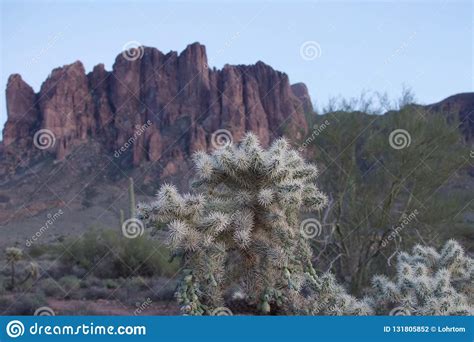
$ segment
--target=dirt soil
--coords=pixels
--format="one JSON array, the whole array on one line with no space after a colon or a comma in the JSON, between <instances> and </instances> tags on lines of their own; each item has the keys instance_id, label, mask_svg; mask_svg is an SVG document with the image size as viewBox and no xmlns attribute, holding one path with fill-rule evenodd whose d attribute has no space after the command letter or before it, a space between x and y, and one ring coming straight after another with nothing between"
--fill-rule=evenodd
<instances>
[{"instance_id":1,"label":"dirt soil","mask_svg":"<svg viewBox=\"0 0 474 342\"><path fill-rule=\"evenodd\" d=\"M142 309L132 306L126 306L118 300L106 300L102 299L96 300L68 300L48 299L48 306L52 308L56 315L105 315L116 316L139 315L159 316L180 315L179 307L173 302L154 302L146 306L142 306Z\"/></svg>"}]
</instances>

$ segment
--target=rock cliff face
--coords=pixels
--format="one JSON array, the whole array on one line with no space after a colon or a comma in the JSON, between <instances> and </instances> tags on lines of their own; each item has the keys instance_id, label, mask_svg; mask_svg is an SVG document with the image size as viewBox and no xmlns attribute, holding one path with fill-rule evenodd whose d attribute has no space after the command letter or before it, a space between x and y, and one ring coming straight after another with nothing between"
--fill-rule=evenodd
<instances>
[{"instance_id":1,"label":"rock cliff face","mask_svg":"<svg viewBox=\"0 0 474 342\"><path fill-rule=\"evenodd\" d=\"M171 52L165 54L154 48L146 47L118 55L111 70L106 70L103 64L96 65L88 74L80 61L53 70L37 94L18 74L9 76L6 92L8 119L3 131L3 140L0 144L0 231L21 233L24 239L31 237L44 223L45 218L60 208L65 212L64 221L51 229L51 239L96 226L111 227L117 226L120 209L127 208L128 177L135 178L137 199L147 201L163 181L169 181L187 189L192 171L189 156L195 149L213 149L213 132L226 129L234 140L238 140L245 131L254 131L266 145L276 136L284 134L292 140L306 139L309 133L304 114L313 112L310 98L306 86L300 83L291 85L286 74L276 71L262 62L251 65L226 65L220 70L208 68L205 47L195 42L181 53ZM459 117L462 129L469 142L474 142L474 93L455 95L429 107L434 111L450 112L449 117ZM37 134L46 132L49 136L42 137ZM7 243L3 233L1 242Z\"/></svg>"},{"instance_id":2,"label":"rock cliff face","mask_svg":"<svg viewBox=\"0 0 474 342\"><path fill-rule=\"evenodd\" d=\"M431 112L441 112L452 120L456 120L459 122L460 128L467 142L474 143L474 93L461 93L449 97L437 103L426 106Z\"/></svg>"},{"instance_id":3,"label":"rock cliff face","mask_svg":"<svg viewBox=\"0 0 474 342\"><path fill-rule=\"evenodd\" d=\"M198 149L210 148L212 133L219 129L227 129L236 141L248 130L258 134L264 143L268 143L272 137L286 133L292 138L299 138L308 131L304 113L312 109L306 86L299 84L291 88L287 74L276 71L262 62L249 66L240 65L236 66L227 65L221 70L208 68L205 47L197 43L190 45L180 55L173 51L165 54L154 48L142 47L132 52L118 55L111 71L105 70L104 65L99 64L87 75L80 61L53 70L49 77L42 85L38 94L17 75L12 75L9 79L6 92L8 111L8 120L3 132L3 149L6 155L25 156L45 151L35 147L33 136L41 129L50 130L54 138L54 143L46 149L58 160L65 159L74 147L90 139L98 140L107 150L114 151L128 145L123 157L131 164L138 165L145 161L157 161L164 157L181 158Z\"/></svg>"},{"instance_id":4,"label":"rock cliff face","mask_svg":"<svg viewBox=\"0 0 474 342\"><path fill-rule=\"evenodd\" d=\"M293 92L303 104L303 109L305 113L313 113L313 107L311 99L307 88L305 84L303 83L296 83L291 86Z\"/></svg>"},{"instance_id":5,"label":"rock cliff face","mask_svg":"<svg viewBox=\"0 0 474 342\"><path fill-rule=\"evenodd\" d=\"M25 149L29 148L34 134L34 130L39 126L41 119L36 95L31 87L23 81L20 75L11 75L8 80L8 83L6 91L8 118L3 131L3 144L6 146L16 145L21 149Z\"/></svg>"}]
</instances>

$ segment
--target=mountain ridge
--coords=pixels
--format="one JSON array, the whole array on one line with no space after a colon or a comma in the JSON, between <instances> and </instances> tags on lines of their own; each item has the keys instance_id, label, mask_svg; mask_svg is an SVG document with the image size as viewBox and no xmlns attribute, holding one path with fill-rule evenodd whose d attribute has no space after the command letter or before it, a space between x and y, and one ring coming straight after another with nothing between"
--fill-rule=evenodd
<instances>
[{"instance_id":1,"label":"mountain ridge","mask_svg":"<svg viewBox=\"0 0 474 342\"><path fill-rule=\"evenodd\" d=\"M6 92L8 112L8 119L3 131L3 140L0 144L0 227L14 235L5 234L15 242L14 234L21 234L20 239L27 240L43 224L47 216L60 208L64 213L50 230L51 239L96 226L117 227L120 209L127 208L127 196L128 176L135 179L137 200L148 200L162 182L169 181L185 189L189 186L189 176L192 171L191 154L198 149L210 150L231 140L238 141L245 131L253 130L265 145L278 136L284 135L294 143L299 143L310 135L306 115L315 115L307 87L302 83L290 84L288 76L260 61L252 65L225 65L222 69L208 68L205 47L195 42L179 54L175 51L164 54L157 49L147 47L133 52L118 54L112 70L106 70L103 64L98 64L87 74L80 60L54 69L37 93L17 73L10 76ZM465 93L451 96L435 104L424 106L434 113L440 111L450 119L459 118L466 141L471 142L474 135L474 93ZM35 140L37 133L45 130L53 134ZM217 133L224 134L216 138Z\"/></svg>"},{"instance_id":2,"label":"mountain ridge","mask_svg":"<svg viewBox=\"0 0 474 342\"><path fill-rule=\"evenodd\" d=\"M3 149L6 155L23 157L27 163L32 151L34 133L41 129L51 131L56 143L46 150L62 161L76 145L90 138L99 138L108 150L120 148L134 133L136 126L141 126L150 120L153 125L132 145L130 158L133 165L138 165L143 161L156 161L161 159L166 146L175 143L176 132L181 131L184 125L188 127L178 146L187 155L198 149L210 148L210 137L217 129L229 129L237 140L248 130L254 131L266 145L272 137L283 134L282 124L298 138L308 130L303 109L312 110L310 97L305 86L298 85L298 96L294 94L287 75L260 61L252 65L225 65L222 69L208 68L205 46L194 42L179 54L173 51L165 54L153 47L138 47L133 51L125 51L117 56L111 71L107 71L103 64L98 64L88 74L80 61L53 69L37 93L16 73L9 77L6 93L8 118L3 131Z\"/></svg>"}]
</instances>

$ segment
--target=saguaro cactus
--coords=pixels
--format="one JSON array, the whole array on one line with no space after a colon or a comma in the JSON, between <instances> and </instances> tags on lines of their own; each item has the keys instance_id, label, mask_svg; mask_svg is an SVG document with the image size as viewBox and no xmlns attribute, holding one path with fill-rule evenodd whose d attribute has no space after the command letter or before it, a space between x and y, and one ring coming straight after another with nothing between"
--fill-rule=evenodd
<instances>
[{"instance_id":1,"label":"saguaro cactus","mask_svg":"<svg viewBox=\"0 0 474 342\"><path fill-rule=\"evenodd\" d=\"M133 178L130 177L129 180L129 206L130 218L133 218L135 215L136 207L135 196L134 187L134 183Z\"/></svg>"},{"instance_id":2,"label":"saguaro cactus","mask_svg":"<svg viewBox=\"0 0 474 342\"><path fill-rule=\"evenodd\" d=\"M139 217L152 226L162 223L168 223L168 241L174 254L182 257L184 264L183 280L176 295L185 314L211 314L215 308L225 306L224 298L231 288L239 287L242 298L265 314L272 312L293 313L320 313L313 308L306 307L307 301L311 296L303 295L303 287L310 291L321 283L311 263L311 249L307 242L307 237L300 227L300 213L320 210L328 200L313 183L318 173L317 168L313 165L306 163L296 151L291 149L285 139L277 139L267 151L261 147L256 136L249 132L238 146L231 145L211 153L199 152L194 155L197 176L193 185L198 191L193 194L180 195L173 185L162 185L155 202L139 205Z\"/></svg>"},{"instance_id":3,"label":"saguaro cactus","mask_svg":"<svg viewBox=\"0 0 474 342\"><path fill-rule=\"evenodd\" d=\"M130 177L129 180L128 196L129 204L128 214L129 212L129 218L132 218L136 216L136 203L135 199L134 182L133 178ZM125 212L122 208L119 211L119 217L120 229L122 229L123 225L126 220L125 216Z\"/></svg>"}]
</instances>

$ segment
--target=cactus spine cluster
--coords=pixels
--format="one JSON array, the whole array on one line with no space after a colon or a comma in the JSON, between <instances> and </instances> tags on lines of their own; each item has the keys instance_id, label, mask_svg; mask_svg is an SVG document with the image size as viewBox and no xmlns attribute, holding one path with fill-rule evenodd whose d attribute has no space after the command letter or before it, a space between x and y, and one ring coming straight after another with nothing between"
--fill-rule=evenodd
<instances>
[{"instance_id":1,"label":"cactus spine cluster","mask_svg":"<svg viewBox=\"0 0 474 342\"><path fill-rule=\"evenodd\" d=\"M394 281L389 280L386 276L377 276L373 278L373 293L372 304L378 314L427 315L473 315L474 293L474 263L472 258L466 256L461 246L455 240L449 240L438 254L434 248L416 245L411 254L403 252L398 255L397 271Z\"/></svg>"},{"instance_id":2,"label":"cactus spine cluster","mask_svg":"<svg viewBox=\"0 0 474 342\"><path fill-rule=\"evenodd\" d=\"M311 250L304 235L300 230L299 214L303 211L309 212L320 210L327 202L326 196L320 192L313 182L318 173L316 166L306 163L296 151L290 149L286 139L277 139L267 151L262 148L256 136L249 132L238 146L232 145L217 150L210 154L199 152L194 155L197 176L193 185L199 192L181 195L173 185L165 185L159 190L156 201L148 205L139 205L139 216L150 224L167 223L169 231L169 243L174 253L183 258L185 267L182 283L177 294L185 314L210 314L214 308L225 306L224 297L232 286L238 286L248 302L266 315L272 311L293 312L302 309L292 307L293 297L298 296L308 277L317 276L311 264Z\"/></svg>"},{"instance_id":3,"label":"cactus spine cluster","mask_svg":"<svg viewBox=\"0 0 474 342\"><path fill-rule=\"evenodd\" d=\"M254 134L247 134L238 146L231 145L210 154L199 152L194 157L197 173L194 186L200 191L194 194L179 194L174 186L165 185L159 190L156 201L147 205L139 205L139 215L150 224L168 223L169 243L175 255L183 256L185 268L182 281L176 294L184 314L211 314L215 308L225 306L224 298L233 287L238 286L240 297L263 314L277 313L285 314L368 314L372 311L365 304L348 295L341 286L337 285L330 274L318 276L311 263L312 252L306 234L301 228L300 213L318 211L326 205L327 197L313 184L318 172L316 167L305 162L295 150L290 149L286 140L278 139L265 151Z\"/></svg>"},{"instance_id":4,"label":"cactus spine cluster","mask_svg":"<svg viewBox=\"0 0 474 342\"><path fill-rule=\"evenodd\" d=\"M193 156L197 175L193 185L195 193L180 194L174 186L165 184L160 189L155 200L148 204L139 204L137 215L149 228L167 226L166 231L173 256L180 257L183 263L182 280L175 294L184 314L200 315L211 314L226 305L233 292L250 307L264 314L333 315L366 315L376 313L388 314L393 303L409 307L417 314L466 314L470 311L467 297L458 290L472 294L472 259L465 257L459 245L451 240L439 255L431 248L415 247L413 255L401 254L399 258L399 270L395 283L384 277L374 277L373 296L359 300L348 294L330 273L317 274L312 264L312 250L300 221L302 212L316 212L326 205L327 197L313 184L319 172L315 166L304 161L297 151L291 149L285 139L278 139L266 150L262 148L256 136L249 132L238 145L230 145L210 153L198 152Z\"/></svg>"}]
</instances>

